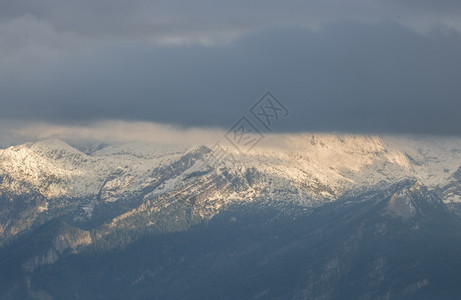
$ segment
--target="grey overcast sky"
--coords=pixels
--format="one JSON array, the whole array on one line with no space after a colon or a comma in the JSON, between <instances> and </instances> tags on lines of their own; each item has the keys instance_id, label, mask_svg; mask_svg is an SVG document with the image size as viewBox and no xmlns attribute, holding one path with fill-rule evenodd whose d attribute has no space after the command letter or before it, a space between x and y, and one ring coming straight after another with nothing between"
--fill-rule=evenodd
<instances>
[{"instance_id":1,"label":"grey overcast sky","mask_svg":"<svg viewBox=\"0 0 461 300\"><path fill-rule=\"evenodd\" d=\"M36 122L64 126L76 126L106 121L131 121L171 124L184 128L230 128L267 91L272 91L290 110L289 118L273 129L282 132L317 131L342 131L380 133L461 134L461 1L398 0L382 1L367 0L283 1L211 1L85 0L81 1L35 0L0 1L0 123L3 129L25 123Z\"/></svg>"}]
</instances>

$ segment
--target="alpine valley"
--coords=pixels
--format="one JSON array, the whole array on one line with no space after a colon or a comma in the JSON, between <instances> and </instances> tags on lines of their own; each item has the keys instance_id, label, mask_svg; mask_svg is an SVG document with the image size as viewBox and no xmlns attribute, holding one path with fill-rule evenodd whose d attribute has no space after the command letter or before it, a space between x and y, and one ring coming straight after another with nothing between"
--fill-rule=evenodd
<instances>
[{"instance_id":1,"label":"alpine valley","mask_svg":"<svg viewBox=\"0 0 461 300\"><path fill-rule=\"evenodd\" d=\"M232 146L165 144L76 142L57 140L44 140L0 149L0 299L458 299L461 295L461 220L457 213L461 213L461 140L456 138L330 134L273 135L244 155Z\"/></svg>"}]
</instances>

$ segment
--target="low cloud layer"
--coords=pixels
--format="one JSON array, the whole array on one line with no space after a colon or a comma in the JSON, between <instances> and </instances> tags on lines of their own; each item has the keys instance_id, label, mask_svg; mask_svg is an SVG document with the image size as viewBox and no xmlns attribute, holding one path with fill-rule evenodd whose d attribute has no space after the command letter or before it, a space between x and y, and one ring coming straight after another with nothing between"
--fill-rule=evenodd
<instances>
[{"instance_id":1,"label":"low cloud layer","mask_svg":"<svg viewBox=\"0 0 461 300\"><path fill-rule=\"evenodd\" d=\"M120 142L124 142L128 143L133 142L167 144L204 145L212 144L222 140L225 132L219 129L181 128L172 126L146 122L106 121L85 125L58 125L41 122L37 123L35 122L27 124L17 124L13 127L3 126L0 130L0 135L2 139L0 146L5 147L30 141L35 141L47 139L59 139L67 141L71 143Z\"/></svg>"}]
</instances>

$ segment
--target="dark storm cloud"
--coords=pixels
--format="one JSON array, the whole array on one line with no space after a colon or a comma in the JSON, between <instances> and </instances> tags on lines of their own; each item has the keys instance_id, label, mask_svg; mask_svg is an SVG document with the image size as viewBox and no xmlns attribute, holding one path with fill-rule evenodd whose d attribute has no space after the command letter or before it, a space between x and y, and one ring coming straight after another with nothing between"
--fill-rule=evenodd
<instances>
[{"instance_id":1,"label":"dark storm cloud","mask_svg":"<svg viewBox=\"0 0 461 300\"><path fill-rule=\"evenodd\" d=\"M206 6L196 7L188 2L157 6L157 2L138 1L126 8L126 16L115 4L107 9L100 7L104 2L84 2L67 6L38 5L21 0L1 11L0 39L7 43L0 43L0 89L1 103L0 118L44 121L53 123L76 124L106 120L149 121L190 126L230 128L267 89L272 92L290 108L290 118L273 128L278 131L341 131L415 133L461 133L461 121L458 116L461 108L461 38L455 23L450 27L450 17L458 7L448 0L443 4L451 7L450 13L437 18L439 25L428 31L425 26L418 28L421 20L414 14L412 0L392 6L375 2L354 1L340 13L334 10L327 14L323 5L306 7L298 1L299 9L289 10L269 1L256 13L248 13L236 4L222 4L223 8L211 12ZM429 3L417 7L428 14L432 11ZM342 2L328 1L341 7ZM93 17L86 20L84 11ZM154 12L157 7L162 13Z\"/></svg>"}]
</instances>

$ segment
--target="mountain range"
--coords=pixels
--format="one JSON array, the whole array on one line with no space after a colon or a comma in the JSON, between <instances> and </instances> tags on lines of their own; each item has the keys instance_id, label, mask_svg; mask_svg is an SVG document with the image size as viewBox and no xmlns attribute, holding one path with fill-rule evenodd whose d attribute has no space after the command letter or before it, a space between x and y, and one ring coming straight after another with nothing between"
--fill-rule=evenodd
<instances>
[{"instance_id":1,"label":"mountain range","mask_svg":"<svg viewBox=\"0 0 461 300\"><path fill-rule=\"evenodd\" d=\"M461 224L458 215L461 205L461 140L453 138L348 135L342 134L301 134L275 136L245 154L227 144L218 149L211 145L165 145L137 143L78 143L59 140L44 140L0 149L0 297L7 299L128 299L390 299L457 298L461 293L459 281L460 269Z\"/></svg>"}]
</instances>

